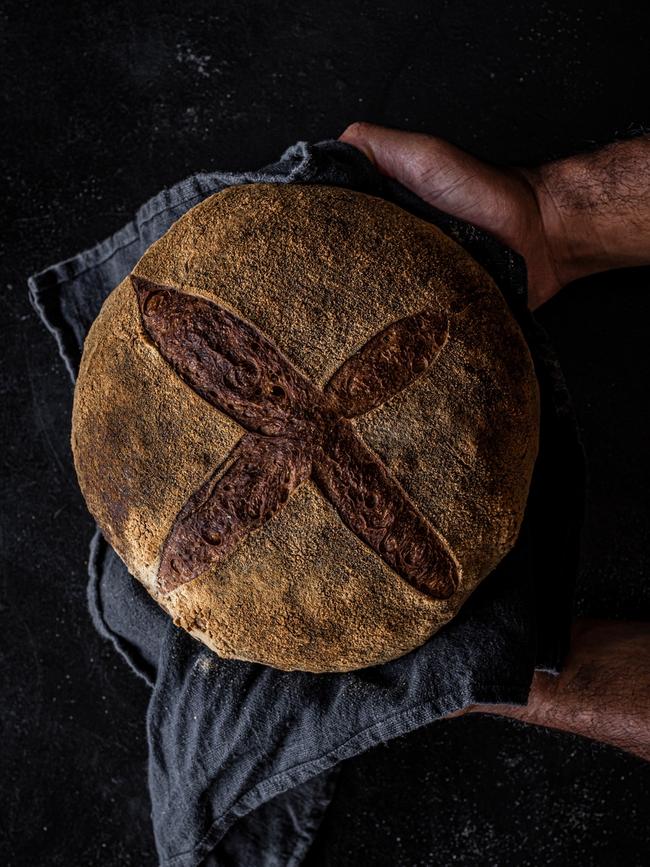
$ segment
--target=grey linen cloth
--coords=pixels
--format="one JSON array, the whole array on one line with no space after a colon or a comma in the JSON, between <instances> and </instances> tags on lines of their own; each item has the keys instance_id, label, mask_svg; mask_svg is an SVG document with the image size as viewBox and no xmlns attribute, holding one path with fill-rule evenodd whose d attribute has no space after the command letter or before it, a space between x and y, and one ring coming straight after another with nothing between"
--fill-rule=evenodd
<instances>
[{"instance_id":1,"label":"grey linen cloth","mask_svg":"<svg viewBox=\"0 0 650 867\"><path fill-rule=\"evenodd\" d=\"M393 662L344 674L286 673L258 664L222 659L176 627L143 589L97 531L92 539L88 591L89 608L96 627L152 689L147 719L152 817L160 864L176 867L199 865L298 865L306 854L333 793L340 762L472 703L525 703L534 668L558 671L567 646L584 498L584 463L566 388L548 339L526 309L526 274L523 259L484 232L431 208L395 182L380 175L363 155L346 144L330 141L312 145L301 142L288 149L277 163L252 173L199 173L154 197L137 212L135 219L107 240L28 279L32 304L56 340L74 382L85 336L108 293L129 273L144 251L193 205L229 185L258 182L334 184L381 196L432 222L466 248L493 276L521 325L533 354L542 397L541 445L522 530L516 546L472 596L455 619L420 648Z\"/></svg>"}]
</instances>

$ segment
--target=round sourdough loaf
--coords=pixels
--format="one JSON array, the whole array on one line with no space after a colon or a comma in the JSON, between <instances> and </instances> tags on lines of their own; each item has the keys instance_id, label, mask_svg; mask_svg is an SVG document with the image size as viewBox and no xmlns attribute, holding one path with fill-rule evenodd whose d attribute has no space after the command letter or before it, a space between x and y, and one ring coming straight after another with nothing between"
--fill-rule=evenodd
<instances>
[{"instance_id":1,"label":"round sourdough loaf","mask_svg":"<svg viewBox=\"0 0 650 867\"><path fill-rule=\"evenodd\" d=\"M433 226L378 198L334 187L254 184L227 188L188 211L156 242L108 297L86 340L73 404L72 447L81 490L107 541L175 622L222 656L314 672L350 670L391 660L419 646L456 614L465 599L513 546L521 524L538 444L538 389L528 347L496 284L468 253Z\"/></svg>"}]
</instances>

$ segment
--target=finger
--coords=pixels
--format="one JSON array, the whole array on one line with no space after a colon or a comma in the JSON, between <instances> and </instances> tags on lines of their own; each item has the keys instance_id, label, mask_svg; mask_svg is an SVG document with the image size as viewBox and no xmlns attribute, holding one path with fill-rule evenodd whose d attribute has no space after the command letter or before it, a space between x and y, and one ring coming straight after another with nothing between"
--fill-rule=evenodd
<instances>
[{"instance_id":1,"label":"finger","mask_svg":"<svg viewBox=\"0 0 650 867\"><path fill-rule=\"evenodd\" d=\"M394 178L435 207L494 232L503 222L503 194L508 192L511 182L506 172L483 162L443 139L419 133L406 132L366 123L354 123L340 136L340 140L357 147L373 162L379 171Z\"/></svg>"}]
</instances>

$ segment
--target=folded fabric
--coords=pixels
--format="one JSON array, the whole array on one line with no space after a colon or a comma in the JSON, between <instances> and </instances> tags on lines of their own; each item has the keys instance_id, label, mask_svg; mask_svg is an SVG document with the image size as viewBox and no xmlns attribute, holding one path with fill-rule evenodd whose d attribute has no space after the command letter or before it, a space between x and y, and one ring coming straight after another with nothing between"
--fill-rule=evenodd
<instances>
[{"instance_id":1,"label":"folded fabric","mask_svg":"<svg viewBox=\"0 0 650 867\"><path fill-rule=\"evenodd\" d=\"M71 377L74 381L85 336L108 293L128 274L147 247L190 207L227 186L252 182L334 184L381 196L433 223L466 248L495 279L520 324L531 349L541 390L541 442L524 522L517 545L473 595L455 619L416 651L384 665L341 674L284 672L256 664L221 659L173 624L133 577L97 531L91 543L88 600L93 622L152 689L147 719L152 816L160 863L177 867L200 865L296 865L305 856L334 790L339 762L472 703L525 703L534 668L558 671L567 647L584 499L584 464L568 394L549 340L526 308L526 269L522 258L483 231L428 206L397 183L380 175L360 152L339 142L300 143L288 149L277 163L255 172L197 174L158 195L139 210L134 220L107 240L28 279L32 304L56 340Z\"/></svg>"}]
</instances>

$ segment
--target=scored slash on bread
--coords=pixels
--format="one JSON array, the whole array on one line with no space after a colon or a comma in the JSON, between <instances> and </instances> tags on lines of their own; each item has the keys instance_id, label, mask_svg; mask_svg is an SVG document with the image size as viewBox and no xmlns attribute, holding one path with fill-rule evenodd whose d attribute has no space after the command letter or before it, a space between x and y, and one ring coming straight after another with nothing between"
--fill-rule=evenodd
<instances>
[{"instance_id":1,"label":"scored slash on bread","mask_svg":"<svg viewBox=\"0 0 650 867\"><path fill-rule=\"evenodd\" d=\"M446 599L457 589L461 570L445 539L421 513L379 457L363 441L349 421L380 406L423 374L438 357L449 335L449 315L432 307L388 324L342 364L322 391L300 372L258 328L213 301L132 274L144 332L180 378L202 398L239 424L246 431L225 461L181 508L165 541L158 571L159 587L165 594L204 573L208 567L220 564L247 534L263 525L282 508L296 488L309 477L336 510L344 524L412 586L433 598Z\"/></svg>"}]
</instances>

